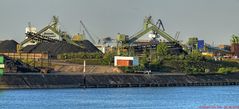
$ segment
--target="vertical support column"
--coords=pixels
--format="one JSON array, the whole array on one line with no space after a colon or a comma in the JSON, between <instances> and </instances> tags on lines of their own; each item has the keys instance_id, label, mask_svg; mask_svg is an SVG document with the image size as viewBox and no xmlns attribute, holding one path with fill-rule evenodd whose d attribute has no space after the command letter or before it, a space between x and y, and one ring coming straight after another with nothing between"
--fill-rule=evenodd
<instances>
[{"instance_id":1,"label":"vertical support column","mask_svg":"<svg viewBox=\"0 0 239 109\"><path fill-rule=\"evenodd\" d=\"M43 53L41 53L41 59L40 57L41 61L41 67L43 67L43 56L42 58Z\"/></svg>"},{"instance_id":2,"label":"vertical support column","mask_svg":"<svg viewBox=\"0 0 239 109\"><path fill-rule=\"evenodd\" d=\"M85 70L86 64L85 60L84 59L84 63L83 67L84 65L83 72L84 74L85 72L86 68Z\"/></svg>"},{"instance_id":3,"label":"vertical support column","mask_svg":"<svg viewBox=\"0 0 239 109\"><path fill-rule=\"evenodd\" d=\"M26 53L26 61L28 65L29 63L28 58L28 54L30 53Z\"/></svg>"},{"instance_id":4,"label":"vertical support column","mask_svg":"<svg viewBox=\"0 0 239 109\"><path fill-rule=\"evenodd\" d=\"M35 64L35 53L33 53L34 57L33 55L33 61L34 67L36 67Z\"/></svg>"}]
</instances>

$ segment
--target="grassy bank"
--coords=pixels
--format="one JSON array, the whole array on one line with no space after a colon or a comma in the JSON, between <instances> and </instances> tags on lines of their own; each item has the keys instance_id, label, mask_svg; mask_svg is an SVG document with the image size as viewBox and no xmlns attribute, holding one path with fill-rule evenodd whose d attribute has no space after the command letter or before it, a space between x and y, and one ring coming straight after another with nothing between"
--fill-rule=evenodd
<instances>
[{"instance_id":1,"label":"grassy bank","mask_svg":"<svg viewBox=\"0 0 239 109\"><path fill-rule=\"evenodd\" d=\"M187 74L224 74L236 72L239 72L239 65L238 60L231 60L231 59L216 61L211 57L206 57L202 55L201 54L201 53L197 51L194 51L188 55L183 55L185 54L179 55L170 55L166 53L162 54L149 54L145 53L141 58L140 56L140 66L134 67L126 67L128 68L123 67L121 68L123 71L133 73L134 71L145 70L150 70L154 72L156 72L179 73L179 72Z\"/></svg>"}]
</instances>

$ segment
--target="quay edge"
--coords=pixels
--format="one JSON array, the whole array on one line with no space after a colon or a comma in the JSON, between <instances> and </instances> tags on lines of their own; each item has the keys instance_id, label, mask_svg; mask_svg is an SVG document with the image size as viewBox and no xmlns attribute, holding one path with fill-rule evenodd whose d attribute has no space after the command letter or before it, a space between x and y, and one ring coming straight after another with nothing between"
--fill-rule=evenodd
<instances>
[{"instance_id":1,"label":"quay edge","mask_svg":"<svg viewBox=\"0 0 239 109\"><path fill-rule=\"evenodd\" d=\"M20 73L8 73L10 74L5 74L0 77L0 89L36 89L69 88L108 88L131 87L178 87L185 86L183 87L190 86L216 86L235 85L239 85L239 74L235 73L234 74L220 75L158 75L136 74L57 74L59 73L53 74L24 73L18 74Z\"/></svg>"}]
</instances>

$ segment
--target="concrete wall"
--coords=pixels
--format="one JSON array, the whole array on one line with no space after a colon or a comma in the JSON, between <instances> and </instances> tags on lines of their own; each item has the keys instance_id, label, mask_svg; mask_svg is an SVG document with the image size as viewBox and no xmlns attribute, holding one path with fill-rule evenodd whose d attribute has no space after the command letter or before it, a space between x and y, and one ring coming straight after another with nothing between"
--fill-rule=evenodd
<instances>
[{"instance_id":1,"label":"concrete wall","mask_svg":"<svg viewBox=\"0 0 239 109\"><path fill-rule=\"evenodd\" d=\"M221 75L199 75L195 76L185 75L142 75L118 74L112 75L106 74L102 75L98 74L89 74L85 75L81 74L29 74L19 74L15 73L17 74L4 74L4 75L0 77L0 89L23 89L46 88L85 88L89 87L93 88L104 87L158 87L181 86L201 86L224 85L239 85L239 74Z\"/></svg>"}]
</instances>

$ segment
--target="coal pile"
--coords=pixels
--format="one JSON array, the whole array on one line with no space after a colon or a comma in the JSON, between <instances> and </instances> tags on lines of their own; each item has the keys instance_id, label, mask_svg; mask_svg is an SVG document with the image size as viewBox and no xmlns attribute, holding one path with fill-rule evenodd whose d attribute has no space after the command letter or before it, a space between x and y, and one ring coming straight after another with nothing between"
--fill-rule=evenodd
<instances>
[{"instance_id":1,"label":"coal pile","mask_svg":"<svg viewBox=\"0 0 239 109\"><path fill-rule=\"evenodd\" d=\"M88 52L99 52L98 48L94 46L91 42L87 40L82 40L84 41L80 41L76 42L77 44L83 46L87 53Z\"/></svg>"},{"instance_id":2,"label":"coal pile","mask_svg":"<svg viewBox=\"0 0 239 109\"><path fill-rule=\"evenodd\" d=\"M13 53L17 51L16 48L16 47L18 43L16 41L12 40L4 40L6 41L1 41L0 44L0 52L3 53L9 52Z\"/></svg>"},{"instance_id":3,"label":"coal pile","mask_svg":"<svg viewBox=\"0 0 239 109\"><path fill-rule=\"evenodd\" d=\"M81 47L76 46L68 43L66 42L44 42L34 45L29 45L23 48L22 51L22 52L29 53L48 53L49 55L50 56L54 58L55 57L59 54L66 53L72 53L87 52L91 53L92 52L100 52L91 42L87 41L79 41L81 42L77 42Z\"/></svg>"},{"instance_id":4,"label":"coal pile","mask_svg":"<svg viewBox=\"0 0 239 109\"><path fill-rule=\"evenodd\" d=\"M23 62L19 60L15 60L7 56L4 56L4 61L5 67L4 72L10 73L23 72L21 73L32 72L40 72L40 69L36 68L24 63Z\"/></svg>"}]
</instances>

